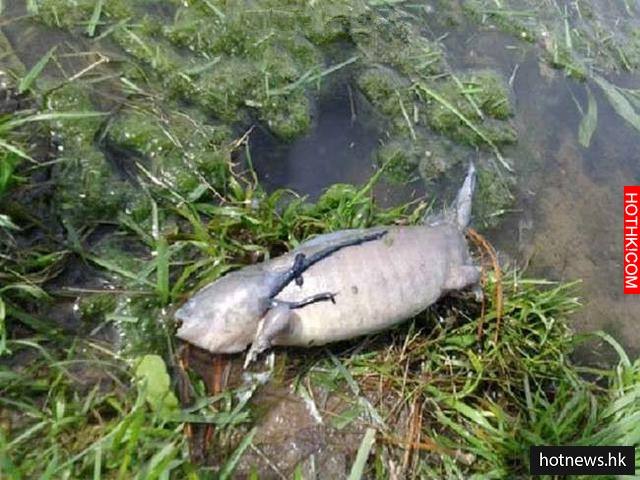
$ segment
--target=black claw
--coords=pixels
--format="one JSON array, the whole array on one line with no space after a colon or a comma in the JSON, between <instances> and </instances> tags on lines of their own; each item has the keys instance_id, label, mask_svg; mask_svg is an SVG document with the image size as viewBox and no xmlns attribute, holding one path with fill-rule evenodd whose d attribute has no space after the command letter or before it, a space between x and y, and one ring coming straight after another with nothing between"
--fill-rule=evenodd
<instances>
[{"instance_id":1,"label":"black claw","mask_svg":"<svg viewBox=\"0 0 640 480\"><path fill-rule=\"evenodd\" d=\"M296 276L301 273L303 272L306 257L303 253L299 253L295 256L294 263L292 269L292 270Z\"/></svg>"},{"instance_id":2,"label":"black claw","mask_svg":"<svg viewBox=\"0 0 640 480\"><path fill-rule=\"evenodd\" d=\"M305 270L305 265L306 255L300 253L295 256L294 263L292 267L292 271L295 277L294 278L295 284L300 288L303 284L303 278L301 274Z\"/></svg>"},{"instance_id":3,"label":"black claw","mask_svg":"<svg viewBox=\"0 0 640 480\"><path fill-rule=\"evenodd\" d=\"M284 304L288 305L290 309L299 309L311 304L320 302L325 301L330 301L334 304L336 304L335 297L337 294L328 292L310 296L300 301L294 302L290 302L278 300L273 300L271 306L273 307L279 304Z\"/></svg>"}]
</instances>

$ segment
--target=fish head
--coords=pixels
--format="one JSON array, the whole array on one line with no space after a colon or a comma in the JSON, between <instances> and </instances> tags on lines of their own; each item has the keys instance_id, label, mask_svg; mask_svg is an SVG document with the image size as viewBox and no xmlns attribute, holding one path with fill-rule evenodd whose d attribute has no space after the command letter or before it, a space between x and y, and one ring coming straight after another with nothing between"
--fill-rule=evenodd
<instances>
[{"instance_id":1,"label":"fish head","mask_svg":"<svg viewBox=\"0 0 640 480\"><path fill-rule=\"evenodd\" d=\"M269 300L260 285L245 278L239 278L233 275L228 275L203 288L176 311L174 316L180 323L177 333L178 337L196 346L214 353L235 353L244 350L253 340L260 320L268 308Z\"/></svg>"}]
</instances>

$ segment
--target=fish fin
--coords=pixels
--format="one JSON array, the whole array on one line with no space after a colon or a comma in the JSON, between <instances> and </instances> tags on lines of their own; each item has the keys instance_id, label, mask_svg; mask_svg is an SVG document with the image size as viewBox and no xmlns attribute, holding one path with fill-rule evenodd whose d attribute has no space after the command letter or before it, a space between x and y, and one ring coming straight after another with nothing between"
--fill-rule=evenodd
<instances>
[{"instance_id":1,"label":"fish fin","mask_svg":"<svg viewBox=\"0 0 640 480\"><path fill-rule=\"evenodd\" d=\"M447 223L448 224L456 225L460 230L464 230L470 223L472 204L472 199L475 188L476 178L476 170L473 162L470 162L466 177L460 189L452 206L444 208L442 212L434 213L430 212L424 216L422 223L427 226L435 226Z\"/></svg>"},{"instance_id":2,"label":"fish fin","mask_svg":"<svg viewBox=\"0 0 640 480\"><path fill-rule=\"evenodd\" d=\"M289 305L285 303L277 303L274 307L270 309L264 317L260 320L256 334L245 359L244 368L246 369L252 362L256 360L259 354L271 347L271 341L277 336L285 332L289 329L289 322L291 318L291 309Z\"/></svg>"}]
</instances>

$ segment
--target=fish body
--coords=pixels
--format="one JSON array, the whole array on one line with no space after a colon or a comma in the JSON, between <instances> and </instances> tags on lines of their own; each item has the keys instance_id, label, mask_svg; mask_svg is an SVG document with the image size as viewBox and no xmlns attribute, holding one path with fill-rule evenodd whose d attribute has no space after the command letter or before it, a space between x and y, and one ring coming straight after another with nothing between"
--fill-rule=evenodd
<instances>
[{"instance_id":1,"label":"fish body","mask_svg":"<svg viewBox=\"0 0 640 480\"><path fill-rule=\"evenodd\" d=\"M386 329L418 314L448 292L478 285L479 271L472 263L464 234L469 218L476 171L471 165L466 179L458 194L453 210L437 217L429 217L422 225L379 227L339 231L319 236L302 244L294 250L279 257L229 273L205 287L176 312L176 318L183 322L177 333L178 337L214 353L230 353L242 351L251 344L248 360L254 359L258 353L274 345L312 346L352 338ZM315 259L305 265L304 259Z\"/></svg>"},{"instance_id":2,"label":"fish body","mask_svg":"<svg viewBox=\"0 0 640 480\"><path fill-rule=\"evenodd\" d=\"M386 236L381 240L343 249L310 268L304 275L304 284L300 287L292 283L287 286L277 298L287 301L297 301L315 292L336 291L335 304L316 303L292 312L289 330L274 339L274 344L303 346L318 345L381 331L416 315L438 300L445 292L462 287L456 280L459 273L458 266L470 265L465 239L457 228L447 223L433 227L417 226L389 227Z\"/></svg>"}]
</instances>

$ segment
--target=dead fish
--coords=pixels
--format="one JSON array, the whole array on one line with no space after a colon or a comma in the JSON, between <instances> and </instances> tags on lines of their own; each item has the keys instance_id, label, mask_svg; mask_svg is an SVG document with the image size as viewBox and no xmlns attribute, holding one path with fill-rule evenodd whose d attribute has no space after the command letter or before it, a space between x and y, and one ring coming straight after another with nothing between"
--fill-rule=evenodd
<instances>
[{"instance_id":1,"label":"dead fish","mask_svg":"<svg viewBox=\"0 0 640 480\"><path fill-rule=\"evenodd\" d=\"M448 292L472 287L479 295L479 269L473 265L464 233L470 220L472 195L475 187L475 169L472 163L451 210L425 219L421 226L390 226L345 230L321 235L303 243L293 251L279 257L229 273L201 289L176 312L175 317L181 324L177 332L179 338L214 353L233 353L242 351L251 345L246 359L245 366L255 359L259 353L274 345L313 346L352 338L384 330L420 313Z\"/></svg>"}]
</instances>

